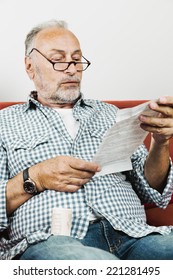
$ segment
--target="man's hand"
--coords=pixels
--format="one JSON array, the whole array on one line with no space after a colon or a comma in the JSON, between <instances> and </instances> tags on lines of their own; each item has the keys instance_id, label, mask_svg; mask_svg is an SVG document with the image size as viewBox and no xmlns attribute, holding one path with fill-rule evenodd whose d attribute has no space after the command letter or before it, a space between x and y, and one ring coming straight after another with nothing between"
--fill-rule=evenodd
<instances>
[{"instance_id":1,"label":"man's hand","mask_svg":"<svg viewBox=\"0 0 173 280\"><path fill-rule=\"evenodd\" d=\"M157 112L159 112L158 113L157 117L151 117L143 115L142 114L139 118L141 122L141 128L142 128L147 131L153 133L153 137L158 144L162 144L167 143L169 139L173 136L173 97L171 96L160 97L157 101L151 101L149 104L149 108Z\"/></svg>"},{"instance_id":2,"label":"man's hand","mask_svg":"<svg viewBox=\"0 0 173 280\"><path fill-rule=\"evenodd\" d=\"M85 184L94 176L96 172L100 171L100 167L95 163L88 162L83 160L68 156L57 156L57 157L46 160L34 166L29 169L30 177L35 181L37 185L38 191L44 191L45 189L49 189L64 192L74 192L81 188Z\"/></svg>"},{"instance_id":3,"label":"man's hand","mask_svg":"<svg viewBox=\"0 0 173 280\"><path fill-rule=\"evenodd\" d=\"M156 117L152 117L141 115L139 118L141 122L141 128L147 131L152 133L152 137L148 156L145 163L145 168L144 170L145 176L151 186L155 189L162 193L164 188L167 181L167 177L169 173L170 164L169 159L169 140L173 135L173 97L169 96L159 98L157 101L151 101L148 107L158 113Z\"/></svg>"}]
</instances>

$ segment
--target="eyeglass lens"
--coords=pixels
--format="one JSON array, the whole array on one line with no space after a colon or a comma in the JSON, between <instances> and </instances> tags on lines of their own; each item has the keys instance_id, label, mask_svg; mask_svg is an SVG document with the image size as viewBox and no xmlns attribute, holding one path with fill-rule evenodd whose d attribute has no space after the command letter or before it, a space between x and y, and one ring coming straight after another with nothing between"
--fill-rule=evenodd
<instances>
[{"instance_id":1,"label":"eyeglass lens","mask_svg":"<svg viewBox=\"0 0 173 280\"><path fill-rule=\"evenodd\" d=\"M54 69L58 71L58 70L61 71L68 69L71 64L73 64L76 68L77 71L83 71L88 67L88 63L86 62L74 62L72 61L69 63L70 62L54 63Z\"/></svg>"}]
</instances>

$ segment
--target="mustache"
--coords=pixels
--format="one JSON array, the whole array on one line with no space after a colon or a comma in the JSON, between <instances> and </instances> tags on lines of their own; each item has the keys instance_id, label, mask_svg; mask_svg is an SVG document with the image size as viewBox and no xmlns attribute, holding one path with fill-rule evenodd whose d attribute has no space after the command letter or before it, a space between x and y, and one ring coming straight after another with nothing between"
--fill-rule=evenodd
<instances>
[{"instance_id":1,"label":"mustache","mask_svg":"<svg viewBox=\"0 0 173 280\"><path fill-rule=\"evenodd\" d=\"M77 77L73 77L71 78L65 78L61 79L60 83L62 83L75 82L80 83L82 81Z\"/></svg>"}]
</instances>

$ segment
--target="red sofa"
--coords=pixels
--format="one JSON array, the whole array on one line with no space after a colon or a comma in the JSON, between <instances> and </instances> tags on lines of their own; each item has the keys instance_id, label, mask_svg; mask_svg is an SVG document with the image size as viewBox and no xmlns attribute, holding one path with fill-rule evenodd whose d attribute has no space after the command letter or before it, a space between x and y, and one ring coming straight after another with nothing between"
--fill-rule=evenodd
<instances>
[{"instance_id":1,"label":"red sofa","mask_svg":"<svg viewBox=\"0 0 173 280\"><path fill-rule=\"evenodd\" d=\"M158 208L154 205L145 205L147 220L149 224L157 226L162 225L173 225L173 195L172 198L167 208L165 209L160 209ZM110 103L117 106L117 107L122 108L132 107L137 105L140 104L146 100L108 100L104 102ZM21 102L0 102L0 109L2 109L11 105L19 103L23 103ZM172 160L173 158L173 140L172 138L170 145L170 153ZM145 140L145 143L148 148L149 146L150 140L150 136L149 134Z\"/></svg>"}]
</instances>

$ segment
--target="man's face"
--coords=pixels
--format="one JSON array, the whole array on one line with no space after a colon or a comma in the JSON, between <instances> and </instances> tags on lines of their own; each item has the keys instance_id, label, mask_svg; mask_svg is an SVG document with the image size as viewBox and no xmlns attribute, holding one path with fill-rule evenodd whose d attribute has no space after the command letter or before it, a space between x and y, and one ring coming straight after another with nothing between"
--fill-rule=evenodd
<instances>
[{"instance_id":1,"label":"man's face","mask_svg":"<svg viewBox=\"0 0 173 280\"><path fill-rule=\"evenodd\" d=\"M74 104L80 95L80 85L82 76L82 72L77 72L75 65L71 64L68 69L61 72L53 70L53 65L45 58L46 57L53 62L61 62L80 61L82 55L79 42L75 36L69 31L65 30L61 28L49 28L38 33L33 44L33 48L38 49L45 57L44 57L38 52L35 50L33 50L29 58L26 58L26 69L30 77L34 82L36 89L38 93L38 99L42 104L50 106L54 106L56 104Z\"/></svg>"}]
</instances>

